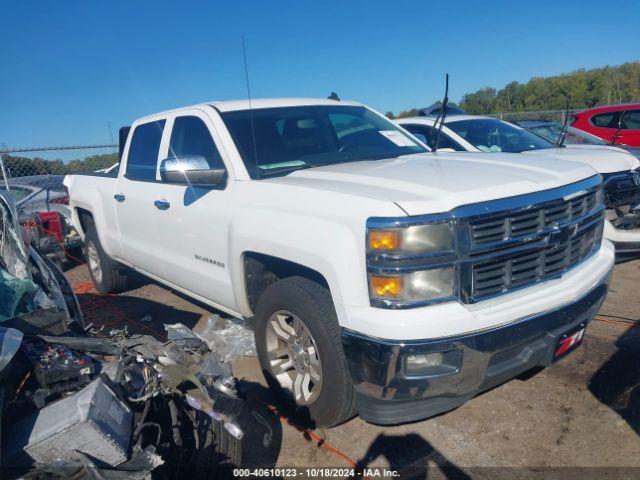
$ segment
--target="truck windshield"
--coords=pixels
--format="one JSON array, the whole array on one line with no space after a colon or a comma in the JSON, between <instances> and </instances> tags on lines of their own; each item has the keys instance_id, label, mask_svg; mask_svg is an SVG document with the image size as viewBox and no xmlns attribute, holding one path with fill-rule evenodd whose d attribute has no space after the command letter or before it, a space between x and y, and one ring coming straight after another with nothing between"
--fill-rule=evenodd
<instances>
[{"instance_id":1,"label":"truck windshield","mask_svg":"<svg viewBox=\"0 0 640 480\"><path fill-rule=\"evenodd\" d=\"M289 173L301 169L347 162L390 158L429 151L386 119L361 106L301 106L232 111L220 114L228 129L252 178L261 178Z\"/></svg>"},{"instance_id":2,"label":"truck windshield","mask_svg":"<svg viewBox=\"0 0 640 480\"><path fill-rule=\"evenodd\" d=\"M554 144L535 134L525 129L497 119L480 119L453 121L447 122L446 126L455 132L481 151L494 152L513 152L517 153L530 150L535 150L555 147Z\"/></svg>"}]
</instances>

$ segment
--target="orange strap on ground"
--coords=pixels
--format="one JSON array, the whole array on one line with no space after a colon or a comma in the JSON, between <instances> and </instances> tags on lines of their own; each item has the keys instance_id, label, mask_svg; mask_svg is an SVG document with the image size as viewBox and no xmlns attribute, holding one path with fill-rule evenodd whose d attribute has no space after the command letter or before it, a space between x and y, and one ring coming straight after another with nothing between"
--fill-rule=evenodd
<instances>
[{"instance_id":1,"label":"orange strap on ground","mask_svg":"<svg viewBox=\"0 0 640 480\"><path fill-rule=\"evenodd\" d=\"M268 409L272 413L279 418L282 423L286 423L315 441L318 447L322 447L328 452L341 459L355 469L358 473L362 474L362 471L355 461L348 456L332 446L327 442L311 430L297 425L287 417L281 414L275 406L266 403L261 399L253 395L252 397ZM362 478L366 479L368 478L362 475Z\"/></svg>"}]
</instances>

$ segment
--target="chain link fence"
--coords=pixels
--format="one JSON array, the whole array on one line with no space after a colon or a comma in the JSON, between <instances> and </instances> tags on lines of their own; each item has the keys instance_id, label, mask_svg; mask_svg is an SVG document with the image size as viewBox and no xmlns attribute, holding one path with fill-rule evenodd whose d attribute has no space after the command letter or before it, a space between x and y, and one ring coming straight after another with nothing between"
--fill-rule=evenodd
<instances>
[{"instance_id":1,"label":"chain link fence","mask_svg":"<svg viewBox=\"0 0 640 480\"><path fill-rule=\"evenodd\" d=\"M18 221L21 225L25 236L34 248L54 261L63 269L70 267L82 262L82 241L72 223L68 193L63 184L65 174L112 170L114 174L119 161L119 146L110 144L19 148L7 148L0 144L0 193L11 200L16 211Z\"/></svg>"},{"instance_id":2,"label":"chain link fence","mask_svg":"<svg viewBox=\"0 0 640 480\"><path fill-rule=\"evenodd\" d=\"M101 144L97 145L86 145L18 148L0 148L0 185L6 189L11 189L11 185L28 184L30 179L34 180L44 178L41 176L62 176L73 173L104 171L117 165L119 160L118 145L108 144Z\"/></svg>"}]
</instances>

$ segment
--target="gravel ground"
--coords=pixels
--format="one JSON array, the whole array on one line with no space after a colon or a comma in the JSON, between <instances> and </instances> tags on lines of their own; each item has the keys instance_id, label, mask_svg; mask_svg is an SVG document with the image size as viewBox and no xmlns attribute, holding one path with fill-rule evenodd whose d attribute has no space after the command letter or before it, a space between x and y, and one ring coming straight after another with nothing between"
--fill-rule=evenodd
<instances>
[{"instance_id":1,"label":"gravel ground","mask_svg":"<svg viewBox=\"0 0 640 480\"><path fill-rule=\"evenodd\" d=\"M527 379L516 379L476 397L456 410L422 422L394 427L381 427L365 423L357 418L333 429L319 429L314 432L329 445L363 466L388 468L429 478L454 477L515 478L525 471L532 477L544 478L553 474L544 467L640 467L640 329L619 322L618 316L636 320L640 317L640 300L636 291L640 274L640 260L616 265L609 295L600 313L612 316L591 323L582 347L555 365ZM282 422L263 408L260 402L271 402L255 357L244 357L235 361L235 374L247 382L253 403L268 418L273 431L272 444L266 448L262 444L264 429L248 428L245 447L245 464L250 467L329 466L348 467L347 461L332 453L299 430ZM170 290L140 278L136 281L133 289L120 295L104 297L86 292L79 296L88 316L95 321L117 325L120 311L132 322L131 330L158 329L164 323L180 322L197 330L214 311ZM623 471L584 471L593 478L640 477L639 469ZM85 266L80 266L67 272L73 283L85 287L88 279Z\"/></svg>"}]
</instances>

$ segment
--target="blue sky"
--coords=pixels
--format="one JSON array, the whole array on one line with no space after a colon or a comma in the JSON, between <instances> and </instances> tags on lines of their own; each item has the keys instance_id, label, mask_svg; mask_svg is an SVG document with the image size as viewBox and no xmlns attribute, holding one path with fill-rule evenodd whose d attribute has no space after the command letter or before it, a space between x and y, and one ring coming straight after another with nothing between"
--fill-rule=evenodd
<instances>
[{"instance_id":1,"label":"blue sky","mask_svg":"<svg viewBox=\"0 0 640 480\"><path fill-rule=\"evenodd\" d=\"M525 81L534 76L542 76L640 59L640 1L616 0L613 4L591 1L509 1L385 2L363 1L197 1L165 2L158 0L63 1L3 0L0 36L0 142L13 146L110 142L109 121L117 138L117 128L151 112L209 100L246 98L240 36L245 35L253 97L294 96L325 96L335 90L342 98L364 102L383 112L427 105L442 95L444 72L451 73L450 99L458 101L461 95L484 86L500 87L512 80Z\"/></svg>"}]
</instances>

